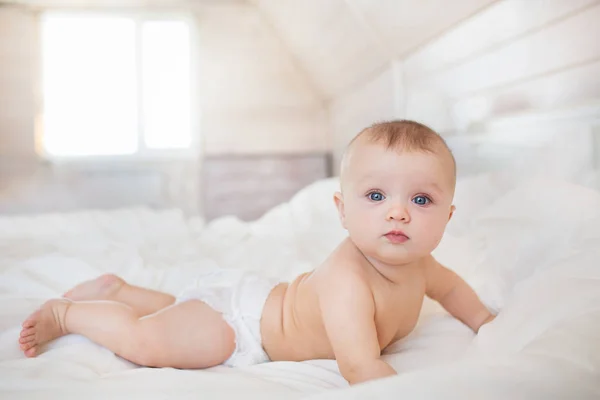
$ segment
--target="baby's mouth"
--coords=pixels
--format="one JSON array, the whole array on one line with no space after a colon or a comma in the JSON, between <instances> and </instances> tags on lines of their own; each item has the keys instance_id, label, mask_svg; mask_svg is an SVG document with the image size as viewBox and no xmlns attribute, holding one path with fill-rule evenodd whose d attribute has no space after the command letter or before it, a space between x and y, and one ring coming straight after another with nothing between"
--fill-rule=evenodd
<instances>
[{"instance_id":1,"label":"baby's mouth","mask_svg":"<svg viewBox=\"0 0 600 400\"><path fill-rule=\"evenodd\" d=\"M406 234L401 231L390 231L384 235L391 243L398 244L404 243L409 240L409 238Z\"/></svg>"}]
</instances>

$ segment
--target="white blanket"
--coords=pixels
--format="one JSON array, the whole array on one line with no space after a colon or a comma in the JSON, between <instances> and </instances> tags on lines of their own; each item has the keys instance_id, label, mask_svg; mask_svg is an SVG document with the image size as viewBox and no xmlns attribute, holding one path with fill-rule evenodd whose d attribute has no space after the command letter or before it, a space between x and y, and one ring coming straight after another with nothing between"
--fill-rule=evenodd
<instances>
[{"instance_id":1,"label":"white blanket","mask_svg":"<svg viewBox=\"0 0 600 400\"><path fill-rule=\"evenodd\" d=\"M559 182L527 181L515 187L498 181L498 176L489 175L460 182L456 197L457 213L435 255L439 260L463 275L474 287L488 306L501 314L476 337L470 330L427 299L416 331L387 350L385 357L400 374L388 379L348 388L333 361L278 362L237 369L218 367L203 371L140 368L79 336L69 335L50 344L42 356L27 360L18 349L17 338L21 321L44 300L60 294L78 282L106 272L117 273L132 283L176 294L194 277L210 268L246 268L286 280L319 264L346 234L339 225L331 197L337 186L337 179L321 181L303 190L288 203L275 208L255 223L245 223L233 218L222 218L206 226L197 220L185 220L178 211L154 211L143 208L101 212L93 211L67 214L0 218L0 398L52 398L59 395L69 398L265 398L411 398L428 399L451 398L600 398L600 194L592 190Z\"/></svg>"}]
</instances>

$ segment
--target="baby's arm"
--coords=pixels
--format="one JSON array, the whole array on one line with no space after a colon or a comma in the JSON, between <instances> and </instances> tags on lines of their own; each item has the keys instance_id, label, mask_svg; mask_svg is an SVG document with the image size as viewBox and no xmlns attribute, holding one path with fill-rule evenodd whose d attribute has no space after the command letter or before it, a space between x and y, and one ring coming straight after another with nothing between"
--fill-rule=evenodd
<instances>
[{"instance_id":1,"label":"baby's arm","mask_svg":"<svg viewBox=\"0 0 600 400\"><path fill-rule=\"evenodd\" d=\"M380 378L396 374L395 370L388 364L380 359L381 351L378 340L375 324L375 306L371 291L367 284L355 273L348 272L343 274L337 274L336 279L332 278L327 287L323 286L319 292L320 306L326 331L332 347L341 373L351 385L373 379Z\"/></svg>"},{"instance_id":2,"label":"baby's arm","mask_svg":"<svg viewBox=\"0 0 600 400\"><path fill-rule=\"evenodd\" d=\"M449 269L443 266L430 256L425 269L427 285L427 295L438 302L452 315L470 327L473 331L478 332L482 325L491 321L495 318L484 305L471 287L459 276Z\"/></svg>"}]
</instances>

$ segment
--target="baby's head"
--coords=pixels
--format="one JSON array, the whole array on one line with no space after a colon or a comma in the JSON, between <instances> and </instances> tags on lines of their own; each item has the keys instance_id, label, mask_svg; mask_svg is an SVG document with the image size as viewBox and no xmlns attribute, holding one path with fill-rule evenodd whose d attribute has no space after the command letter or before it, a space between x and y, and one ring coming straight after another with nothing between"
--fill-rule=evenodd
<instances>
[{"instance_id":1,"label":"baby's head","mask_svg":"<svg viewBox=\"0 0 600 400\"><path fill-rule=\"evenodd\" d=\"M443 139L430 128L413 121L401 120L375 124L359 133L349 144L341 161L341 191L334 196L343 226L348 230L350 237L359 249L368 257L389 265L397 265L409 263L429 254L437 247L454 210L453 201L456 179L456 167L454 157Z\"/></svg>"}]
</instances>

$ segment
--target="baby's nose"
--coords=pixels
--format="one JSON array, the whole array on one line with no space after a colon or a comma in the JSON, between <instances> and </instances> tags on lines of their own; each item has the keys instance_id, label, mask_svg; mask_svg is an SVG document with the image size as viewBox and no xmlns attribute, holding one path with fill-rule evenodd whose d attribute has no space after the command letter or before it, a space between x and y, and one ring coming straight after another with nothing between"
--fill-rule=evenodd
<instances>
[{"instance_id":1,"label":"baby's nose","mask_svg":"<svg viewBox=\"0 0 600 400\"><path fill-rule=\"evenodd\" d=\"M393 220L404 221L406 222L410 220L410 216L407 209L405 205L399 204L395 204L389 208L386 220Z\"/></svg>"}]
</instances>

